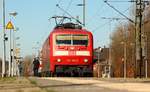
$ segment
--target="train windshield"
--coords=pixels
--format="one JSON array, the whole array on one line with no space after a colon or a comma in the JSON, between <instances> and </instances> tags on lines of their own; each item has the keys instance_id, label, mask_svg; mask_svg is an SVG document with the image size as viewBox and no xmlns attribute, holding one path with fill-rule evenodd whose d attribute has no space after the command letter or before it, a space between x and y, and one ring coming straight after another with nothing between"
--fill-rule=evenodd
<instances>
[{"instance_id":1,"label":"train windshield","mask_svg":"<svg viewBox=\"0 0 150 92\"><path fill-rule=\"evenodd\" d=\"M56 44L61 45L70 45L71 43L71 35L57 35L56 38Z\"/></svg>"},{"instance_id":2,"label":"train windshield","mask_svg":"<svg viewBox=\"0 0 150 92\"><path fill-rule=\"evenodd\" d=\"M68 35L65 34L61 35L57 35L56 38L56 44L59 45L82 45L87 46L88 44L88 35L76 34L75 35L67 34Z\"/></svg>"},{"instance_id":3,"label":"train windshield","mask_svg":"<svg viewBox=\"0 0 150 92\"><path fill-rule=\"evenodd\" d=\"M73 35L72 37L73 45L88 45L88 36L86 35Z\"/></svg>"}]
</instances>

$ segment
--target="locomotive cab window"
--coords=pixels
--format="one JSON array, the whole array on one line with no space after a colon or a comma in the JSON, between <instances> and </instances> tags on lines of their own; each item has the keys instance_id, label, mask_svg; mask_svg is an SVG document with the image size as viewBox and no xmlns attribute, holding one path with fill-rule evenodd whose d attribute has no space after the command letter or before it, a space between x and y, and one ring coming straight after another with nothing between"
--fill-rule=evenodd
<instances>
[{"instance_id":1,"label":"locomotive cab window","mask_svg":"<svg viewBox=\"0 0 150 92\"><path fill-rule=\"evenodd\" d=\"M86 35L73 35L73 40L72 38L73 44L74 45L83 45L87 46L88 44L88 36Z\"/></svg>"},{"instance_id":2,"label":"locomotive cab window","mask_svg":"<svg viewBox=\"0 0 150 92\"><path fill-rule=\"evenodd\" d=\"M56 44L59 45L82 45L87 46L88 44L88 35L76 34L75 35L67 34L68 35L65 34L61 35L56 35Z\"/></svg>"},{"instance_id":3,"label":"locomotive cab window","mask_svg":"<svg viewBox=\"0 0 150 92\"><path fill-rule=\"evenodd\" d=\"M59 45L70 45L71 43L71 35L57 35L56 38L56 44Z\"/></svg>"}]
</instances>

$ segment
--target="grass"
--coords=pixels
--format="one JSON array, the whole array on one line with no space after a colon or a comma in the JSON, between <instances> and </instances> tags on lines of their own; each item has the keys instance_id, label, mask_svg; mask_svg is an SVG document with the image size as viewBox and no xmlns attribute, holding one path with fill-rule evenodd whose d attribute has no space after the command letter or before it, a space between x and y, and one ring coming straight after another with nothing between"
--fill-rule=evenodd
<instances>
[{"instance_id":1,"label":"grass","mask_svg":"<svg viewBox=\"0 0 150 92\"><path fill-rule=\"evenodd\" d=\"M0 82L13 82L17 79L14 77L3 77L5 78L0 78Z\"/></svg>"},{"instance_id":2,"label":"grass","mask_svg":"<svg viewBox=\"0 0 150 92\"><path fill-rule=\"evenodd\" d=\"M56 91L46 88L41 88L39 87L37 81L33 79L28 78L28 80L29 80L31 84L35 85L35 86L40 88L41 90L39 91L33 90L30 92L56 92Z\"/></svg>"},{"instance_id":3,"label":"grass","mask_svg":"<svg viewBox=\"0 0 150 92\"><path fill-rule=\"evenodd\" d=\"M37 85L37 82L34 80L30 80L30 83L36 85Z\"/></svg>"},{"instance_id":4,"label":"grass","mask_svg":"<svg viewBox=\"0 0 150 92\"><path fill-rule=\"evenodd\" d=\"M47 92L56 92L56 91L48 89L43 89Z\"/></svg>"}]
</instances>

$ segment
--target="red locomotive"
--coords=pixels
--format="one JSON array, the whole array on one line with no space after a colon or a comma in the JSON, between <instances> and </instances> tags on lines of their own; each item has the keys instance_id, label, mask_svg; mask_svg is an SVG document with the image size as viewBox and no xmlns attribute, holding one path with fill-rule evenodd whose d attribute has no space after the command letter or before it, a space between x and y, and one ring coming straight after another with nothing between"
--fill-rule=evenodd
<instances>
[{"instance_id":1,"label":"red locomotive","mask_svg":"<svg viewBox=\"0 0 150 92\"><path fill-rule=\"evenodd\" d=\"M42 73L47 75L49 76L53 76L54 74L58 76L65 76L63 75L72 76L90 76L92 75L93 67L93 38L92 33L82 28L80 25L71 23L64 23L66 24L61 24L57 25L54 29L50 34L44 44L42 48L42 53L41 57L42 65Z\"/></svg>"}]
</instances>

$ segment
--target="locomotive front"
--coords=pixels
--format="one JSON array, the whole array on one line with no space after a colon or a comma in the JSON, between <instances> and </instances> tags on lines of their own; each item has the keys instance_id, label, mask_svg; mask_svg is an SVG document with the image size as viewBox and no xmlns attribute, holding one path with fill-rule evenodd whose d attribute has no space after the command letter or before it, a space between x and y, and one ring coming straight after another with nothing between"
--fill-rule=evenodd
<instances>
[{"instance_id":1,"label":"locomotive front","mask_svg":"<svg viewBox=\"0 0 150 92\"><path fill-rule=\"evenodd\" d=\"M81 76L91 76L92 74L92 70L93 52L93 37L91 33L83 29L79 29L63 28L56 28L52 34L51 37L52 42L51 46L52 50L52 58L50 58L52 69L55 73L59 75L64 74L73 74Z\"/></svg>"}]
</instances>

